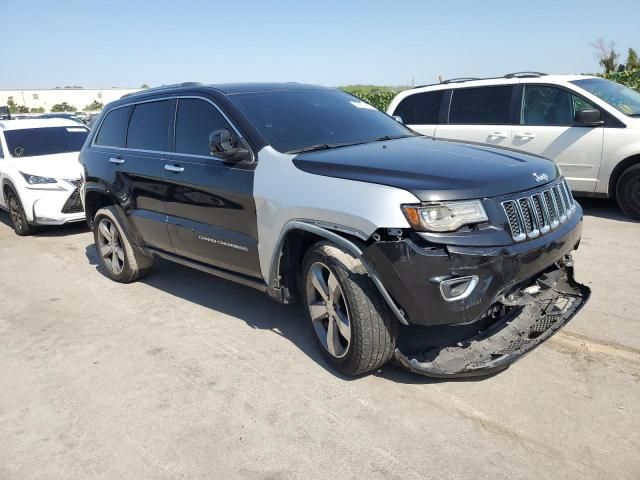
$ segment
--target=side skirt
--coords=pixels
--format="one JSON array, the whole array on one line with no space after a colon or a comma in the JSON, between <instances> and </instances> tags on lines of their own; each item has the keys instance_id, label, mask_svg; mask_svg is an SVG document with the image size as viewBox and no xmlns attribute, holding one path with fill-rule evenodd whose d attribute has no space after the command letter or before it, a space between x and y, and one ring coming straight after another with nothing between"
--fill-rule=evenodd
<instances>
[{"instance_id":1,"label":"side skirt","mask_svg":"<svg viewBox=\"0 0 640 480\"><path fill-rule=\"evenodd\" d=\"M267 284L260 280L208 265L156 249L146 247L145 249L151 254L170 261L228 280L253 288L262 292L267 292Z\"/></svg>"}]
</instances>

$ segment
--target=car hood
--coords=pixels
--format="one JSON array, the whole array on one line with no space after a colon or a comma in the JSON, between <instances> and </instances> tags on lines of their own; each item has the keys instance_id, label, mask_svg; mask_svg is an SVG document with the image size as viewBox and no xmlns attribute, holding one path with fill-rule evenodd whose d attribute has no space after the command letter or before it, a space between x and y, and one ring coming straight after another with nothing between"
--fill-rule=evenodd
<instances>
[{"instance_id":1,"label":"car hood","mask_svg":"<svg viewBox=\"0 0 640 480\"><path fill-rule=\"evenodd\" d=\"M64 179L75 180L81 177L82 166L79 162L79 152L70 152L66 153L28 157L10 158L10 160L13 166L22 173L59 179Z\"/></svg>"},{"instance_id":2,"label":"car hood","mask_svg":"<svg viewBox=\"0 0 640 480\"><path fill-rule=\"evenodd\" d=\"M389 141L372 143L299 154L292 160L298 169L314 174L386 185L408 190L422 201L457 200L498 196L534 188L554 180L559 174L557 167L551 160L506 149L449 141L434 140L428 137L410 137Z\"/></svg>"}]
</instances>

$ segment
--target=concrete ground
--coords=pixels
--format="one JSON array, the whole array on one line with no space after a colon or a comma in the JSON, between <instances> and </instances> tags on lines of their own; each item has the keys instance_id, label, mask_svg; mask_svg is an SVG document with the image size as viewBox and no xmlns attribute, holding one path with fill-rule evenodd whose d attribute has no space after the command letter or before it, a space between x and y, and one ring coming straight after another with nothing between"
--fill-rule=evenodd
<instances>
[{"instance_id":1,"label":"concrete ground","mask_svg":"<svg viewBox=\"0 0 640 480\"><path fill-rule=\"evenodd\" d=\"M590 303L564 330L507 371L482 381L441 382L410 374L394 366L356 380L343 379L326 368L302 319L301 307L277 305L258 292L176 265L160 261L150 277L129 286L111 282L99 272L91 234L81 226L47 230L28 239L15 236L8 226L8 216L0 212L0 479L106 479L241 478L246 479L335 478L436 478L440 479L521 478L639 479L640 475L640 274L639 225L622 217L610 202L585 200L584 238L576 259L578 279L594 289Z\"/></svg>"}]
</instances>

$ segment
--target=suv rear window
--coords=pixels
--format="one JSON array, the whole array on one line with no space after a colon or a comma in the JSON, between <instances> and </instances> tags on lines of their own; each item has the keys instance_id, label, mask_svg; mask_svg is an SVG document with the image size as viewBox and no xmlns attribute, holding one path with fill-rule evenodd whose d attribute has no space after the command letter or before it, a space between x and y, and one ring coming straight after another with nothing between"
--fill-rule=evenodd
<instances>
[{"instance_id":1,"label":"suv rear window","mask_svg":"<svg viewBox=\"0 0 640 480\"><path fill-rule=\"evenodd\" d=\"M400 116L405 124L425 125L438 123L440 107L444 90L428 92L413 94L403 99L395 109L394 115Z\"/></svg>"},{"instance_id":2,"label":"suv rear window","mask_svg":"<svg viewBox=\"0 0 640 480\"><path fill-rule=\"evenodd\" d=\"M175 148L176 152L203 156L210 156L209 143L209 135L213 132L224 128L231 129L231 127L221 113L210 103L204 100L196 99L179 99L178 104L175 135Z\"/></svg>"},{"instance_id":3,"label":"suv rear window","mask_svg":"<svg viewBox=\"0 0 640 480\"><path fill-rule=\"evenodd\" d=\"M169 113L169 101L165 100L152 102L142 103L136 105L132 114L128 129L126 147L154 151L168 151Z\"/></svg>"},{"instance_id":4,"label":"suv rear window","mask_svg":"<svg viewBox=\"0 0 640 480\"><path fill-rule=\"evenodd\" d=\"M498 86L496 87L485 87L454 89L453 91L449 116L449 123L456 124L510 124L509 116L513 86Z\"/></svg>"},{"instance_id":5,"label":"suv rear window","mask_svg":"<svg viewBox=\"0 0 640 480\"><path fill-rule=\"evenodd\" d=\"M127 125L132 107L128 106L128 107L117 108L108 112L105 117L96 136L95 144L100 145L118 147L125 147L125 138L127 129Z\"/></svg>"}]
</instances>

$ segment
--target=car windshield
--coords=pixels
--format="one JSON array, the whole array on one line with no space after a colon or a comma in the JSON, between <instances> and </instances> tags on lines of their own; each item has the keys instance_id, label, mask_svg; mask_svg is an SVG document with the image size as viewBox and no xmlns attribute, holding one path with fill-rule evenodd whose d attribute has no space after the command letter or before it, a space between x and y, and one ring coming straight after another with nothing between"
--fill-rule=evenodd
<instances>
[{"instance_id":1,"label":"car windshield","mask_svg":"<svg viewBox=\"0 0 640 480\"><path fill-rule=\"evenodd\" d=\"M29 157L80 151L88 134L88 129L81 127L67 126L69 127L55 127L35 128L8 130L4 132L5 138L9 152L13 157Z\"/></svg>"},{"instance_id":2,"label":"car windshield","mask_svg":"<svg viewBox=\"0 0 640 480\"><path fill-rule=\"evenodd\" d=\"M640 117L640 93L627 87L602 78L591 78L576 80L571 82L606 102L627 116Z\"/></svg>"},{"instance_id":3,"label":"car windshield","mask_svg":"<svg viewBox=\"0 0 640 480\"><path fill-rule=\"evenodd\" d=\"M415 135L412 131L385 114L357 98L337 90L314 90L310 89L237 94L231 96L232 101L249 117L253 124L276 150L290 153L364 143Z\"/></svg>"}]
</instances>

